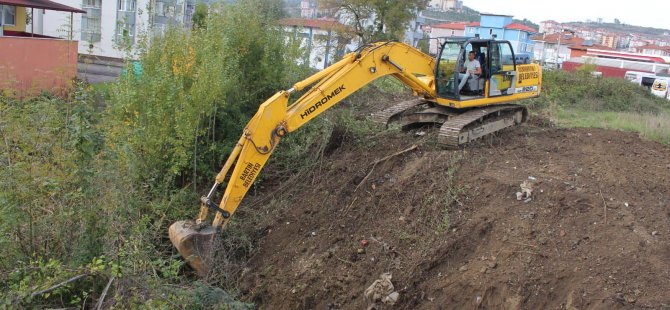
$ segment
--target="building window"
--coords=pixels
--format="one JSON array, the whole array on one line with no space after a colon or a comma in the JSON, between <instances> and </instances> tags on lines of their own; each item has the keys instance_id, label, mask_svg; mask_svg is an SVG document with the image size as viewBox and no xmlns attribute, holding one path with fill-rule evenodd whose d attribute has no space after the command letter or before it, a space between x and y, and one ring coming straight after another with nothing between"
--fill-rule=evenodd
<instances>
[{"instance_id":1,"label":"building window","mask_svg":"<svg viewBox=\"0 0 670 310\"><path fill-rule=\"evenodd\" d=\"M16 22L15 20L16 12L16 7L14 6L4 5L2 10L3 17L2 22L3 20L2 25L5 25L14 26Z\"/></svg>"},{"instance_id":2,"label":"building window","mask_svg":"<svg viewBox=\"0 0 670 310\"><path fill-rule=\"evenodd\" d=\"M84 0L83 3L83 8L101 8L101 0Z\"/></svg>"},{"instance_id":3,"label":"building window","mask_svg":"<svg viewBox=\"0 0 670 310\"><path fill-rule=\"evenodd\" d=\"M135 25L131 24L117 23L117 28L116 30L117 36L133 38L135 34Z\"/></svg>"},{"instance_id":4,"label":"building window","mask_svg":"<svg viewBox=\"0 0 670 310\"><path fill-rule=\"evenodd\" d=\"M83 0L82 6L86 13L87 14L82 14L81 23L81 40L91 43L97 43L101 41L101 0Z\"/></svg>"},{"instance_id":5,"label":"building window","mask_svg":"<svg viewBox=\"0 0 670 310\"><path fill-rule=\"evenodd\" d=\"M122 11L135 11L135 0L118 0L117 4L117 10Z\"/></svg>"}]
</instances>

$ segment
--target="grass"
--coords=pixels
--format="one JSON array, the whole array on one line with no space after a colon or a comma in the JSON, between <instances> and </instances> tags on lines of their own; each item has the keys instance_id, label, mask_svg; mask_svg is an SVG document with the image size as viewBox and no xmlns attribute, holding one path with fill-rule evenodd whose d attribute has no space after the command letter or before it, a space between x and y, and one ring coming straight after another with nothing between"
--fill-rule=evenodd
<instances>
[{"instance_id":1,"label":"grass","mask_svg":"<svg viewBox=\"0 0 670 310\"><path fill-rule=\"evenodd\" d=\"M557 125L565 127L580 127L597 128L614 129L626 131L637 132L646 138L655 141L668 145L670 145L670 111L664 110L657 114L649 113L624 112L604 111L588 111L577 109L561 109L554 112L553 115L556 119Z\"/></svg>"},{"instance_id":2,"label":"grass","mask_svg":"<svg viewBox=\"0 0 670 310\"><path fill-rule=\"evenodd\" d=\"M548 115L557 125L565 127L580 127L613 129L640 133L645 138L665 144L670 146L670 101L654 96L647 89L619 78L593 78L586 72L571 73L563 71L548 71L543 76L543 92L541 97L531 100L530 104L538 114Z\"/></svg>"}]
</instances>

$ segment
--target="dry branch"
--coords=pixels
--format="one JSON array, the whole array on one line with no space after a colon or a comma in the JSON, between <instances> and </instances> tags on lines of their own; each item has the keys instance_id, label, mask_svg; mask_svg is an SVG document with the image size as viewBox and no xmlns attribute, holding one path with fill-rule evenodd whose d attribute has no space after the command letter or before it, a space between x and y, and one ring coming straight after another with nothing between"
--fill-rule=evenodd
<instances>
[{"instance_id":1,"label":"dry branch","mask_svg":"<svg viewBox=\"0 0 670 310\"><path fill-rule=\"evenodd\" d=\"M98 310L102 309L102 306L107 293L112 283L115 279L115 278L116 277L112 276L104 289L99 300L98 301L96 308Z\"/></svg>"},{"instance_id":2,"label":"dry branch","mask_svg":"<svg viewBox=\"0 0 670 310\"><path fill-rule=\"evenodd\" d=\"M65 281L60 283L41 291L35 292L31 294L31 297L35 297L52 291L68 284L77 280L81 278L89 275L89 273L84 273L86 274L81 274L71 278Z\"/></svg>"},{"instance_id":3,"label":"dry branch","mask_svg":"<svg viewBox=\"0 0 670 310\"><path fill-rule=\"evenodd\" d=\"M404 150L394 153L383 158L379 159L374 162L373 161L373 166L369 172L363 179L356 187L354 190L354 193L358 190L361 185L367 180L372 173L376 165L393 157L400 155L418 148L418 145L414 145Z\"/></svg>"}]
</instances>

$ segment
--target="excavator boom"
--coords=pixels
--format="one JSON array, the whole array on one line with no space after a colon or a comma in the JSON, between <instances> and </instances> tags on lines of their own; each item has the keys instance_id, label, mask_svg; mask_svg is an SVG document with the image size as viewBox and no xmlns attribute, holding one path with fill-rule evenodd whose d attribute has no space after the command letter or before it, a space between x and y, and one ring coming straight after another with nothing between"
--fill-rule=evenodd
<instances>
[{"instance_id":1,"label":"excavator boom","mask_svg":"<svg viewBox=\"0 0 670 310\"><path fill-rule=\"evenodd\" d=\"M381 77L392 75L407 85L416 93L428 98L435 98L434 75L435 59L406 44L397 42L381 42L364 46L359 51L348 54L340 61L304 80L294 84L292 88L286 91L280 91L260 105L259 109L246 126L240 139L215 179L215 183L207 196L201 199L200 213L195 221L178 221L169 227L169 237L184 259L202 276L206 276L210 269L213 240L219 230L225 227L283 136L297 129L372 81ZM211 200L218 186L224 183L231 169L224 194L218 206ZM302 90L313 85L305 94L289 105L289 96L294 92ZM207 217L211 209L216 213L211 225L206 224Z\"/></svg>"}]
</instances>

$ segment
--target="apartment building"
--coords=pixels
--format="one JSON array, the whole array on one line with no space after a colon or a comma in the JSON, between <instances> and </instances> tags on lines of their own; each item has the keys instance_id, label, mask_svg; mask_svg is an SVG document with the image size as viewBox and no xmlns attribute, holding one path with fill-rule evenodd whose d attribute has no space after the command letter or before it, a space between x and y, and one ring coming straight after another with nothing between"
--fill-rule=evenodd
<instances>
[{"instance_id":1,"label":"apartment building","mask_svg":"<svg viewBox=\"0 0 670 310\"><path fill-rule=\"evenodd\" d=\"M289 18L278 21L284 31L290 36L294 36L300 40L301 47L306 51L304 62L312 68L320 70L324 69L333 63L346 52L353 50L358 46L358 42L353 43L343 38L340 34L344 32L350 31L346 26L334 19L316 19L294 18Z\"/></svg>"},{"instance_id":2,"label":"apartment building","mask_svg":"<svg viewBox=\"0 0 670 310\"><path fill-rule=\"evenodd\" d=\"M539 27L539 32L547 34L547 35L555 33L560 32L563 26L559 23L557 21L551 20L548 20L540 22Z\"/></svg>"},{"instance_id":3,"label":"apartment building","mask_svg":"<svg viewBox=\"0 0 670 310\"><path fill-rule=\"evenodd\" d=\"M197 0L58 0L58 2L69 6L81 8L87 13L80 16L74 16L72 22L72 35L74 39L79 41L79 53L112 58L123 58L133 54L138 35L145 33L149 35L162 34L169 25L176 24L191 28L191 21ZM42 21L40 28L41 34L58 37L66 37L70 35L69 25L71 16L63 12L47 11L35 12L36 18Z\"/></svg>"},{"instance_id":4,"label":"apartment building","mask_svg":"<svg viewBox=\"0 0 670 310\"><path fill-rule=\"evenodd\" d=\"M461 0L431 0L429 3L429 7L439 10L444 11L450 11L448 10L457 11L461 11L463 7L463 1Z\"/></svg>"}]
</instances>

